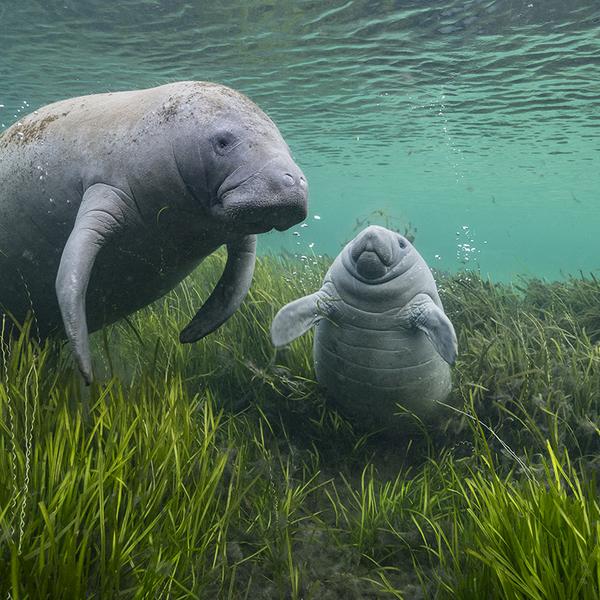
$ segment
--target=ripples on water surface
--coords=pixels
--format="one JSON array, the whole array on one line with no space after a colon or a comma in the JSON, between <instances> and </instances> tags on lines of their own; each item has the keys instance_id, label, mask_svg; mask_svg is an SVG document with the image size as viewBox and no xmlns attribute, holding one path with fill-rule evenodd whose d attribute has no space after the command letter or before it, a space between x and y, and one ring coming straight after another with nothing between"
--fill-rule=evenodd
<instances>
[{"instance_id":1,"label":"ripples on water surface","mask_svg":"<svg viewBox=\"0 0 600 600\"><path fill-rule=\"evenodd\" d=\"M81 94L146 87L184 78L223 82L248 94L277 121L311 183L311 214L307 227L265 237L262 247L286 247L300 254L337 253L342 242L352 236L355 223L377 209L417 228L416 244L432 265L452 270L465 265L502 280L520 273L550 277L600 270L600 136L600 3L596 0L533 0L361 1L183 2L179 0L72 0L14 3L0 2L0 121L6 127L22 114L50 101Z\"/></svg>"}]
</instances>

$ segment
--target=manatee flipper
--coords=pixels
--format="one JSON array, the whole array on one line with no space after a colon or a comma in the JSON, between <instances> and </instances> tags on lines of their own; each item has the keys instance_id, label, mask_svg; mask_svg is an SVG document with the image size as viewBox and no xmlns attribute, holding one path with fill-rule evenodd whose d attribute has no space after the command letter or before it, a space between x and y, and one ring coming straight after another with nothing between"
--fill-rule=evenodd
<instances>
[{"instance_id":1,"label":"manatee flipper","mask_svg":"<svg viewBox=\"0 0 600 600\"><path fill-rule=\"evenodd\" d=\"M85 304L86 293L94 263L101 248L117 233L123 230L126 223L139 218L134 208L134 202L122 190L103 184L94 184L87 189L83 196L72 231L64 247L55 283L57 297L67 338L70 343L77 365L87 385L93 380Z\"/></svg>"},{"instance_id":2,"label":"manatee flipper","mask_svg":"<svg viewBox=\"0 0 600 600\"><path fill-rule=\"evenodd\" d=\"M423 331L427 336L440 356L449 364L453 364L457 355L457 339L454 327L441 308L434 303L430 296L423 294L418 294L405 308L408 312L408 320L410 325Z\"/></svg>"},{"instance_id":3,"label":"manatee flipper","mask_svg":"<svg viewBox=\"0 0 600 600\"><path fill-rule=\"evenodd\" d=\"M276 347L284 346L305 333L309 330L321 319L327 316L330 308L329 296L321 290L319 291L291 302L280 309L273 319L270 330L272 343Z\"/></svg>"},{"instance_id":4,"label":"manatee flipper","mask_svg":"<svg viewBox=\"0 0 600 600\"><path fill-rule=\"evenodd\" d=\"M251 284L256 260L256 235L248 235L235 242L227 244L228 257L224 271L217 285L209 297L190 322L180 333L180 342L185 343L191 343L201 339L215 330L231 317L235 311L239 308L247 294Z\"/></svg>"}]
</instances>

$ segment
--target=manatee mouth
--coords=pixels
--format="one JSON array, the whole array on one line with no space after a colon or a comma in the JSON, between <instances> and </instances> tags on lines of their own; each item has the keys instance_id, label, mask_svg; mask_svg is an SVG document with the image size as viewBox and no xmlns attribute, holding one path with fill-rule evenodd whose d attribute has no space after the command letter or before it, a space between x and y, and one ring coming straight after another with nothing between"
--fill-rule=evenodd
<instances>
[{"instance_id":1,"label":"manatee mouth","mask_svg":"<svg viewBox=\"0 0 600 600\"><path fill-rule=\"evenodd\" d=\"M357 259L355 259L355 267L357 272L366 279L378 279L384 276L387 271L387 265L382 261L380 256L375 252L366 250L361 253Z\"/></svg>"},{"instance_id":2,"label":"manatee mouth","mask_svg":"<svg viewBox=\"0 0 600 600\"><path fill-rule=\"evenodd\" d=\"M260 234L273 230L284 231L306 218L307 210L305 197L299 194L274 194L264 202L265 194L249 192L243 188L237 187L229 190L222 200L218 199L213 205L211 211L212 215L221 222L227 223L238 229L243 229L248 233Z\"/></svg>"},{"instance_id":3,"label":"manatee mouth","mask_svg":"<svg viewBox=\"0 0 600 600\"><path fill-rule=\"evenodd\" d=\"M217 218L228 221L238 227L242 227L249 233L262 233L275 229L282 232L306 218L307 208L308 187L303 173L294 165L275 158L269 160L258 170L247 167L239 167L225 179L216 191L216 199L212 207L212 212Z\"/></svg>"},{"instance_id":4,"label":"manatee mouth","mask_svg":"<svg viewBox=\"0 0 600 600\"><path fill-rule=\"evenodd\" d=\"M402 236L384 228L376 226L370 226L358 235L347 247L342 256L342 261L348 271L355 277L361 281L372 284L385 282L401 274L409 267L405 259L410 253L412 247L408 241Z\"/></svg>"},{"instance_id":5,"label":"manatee mouth","mask_svg":"<svg viewBox=\"0 0 600 600\"><path fill-rule=\"evenodd\" d=\"M393 264L396 257L394 251L394 240L389 237L363 235L354 243L350 253L356 269L357 273L366 279L371 280L379 279L384 276Z\"/></svg>"}]
</instances>

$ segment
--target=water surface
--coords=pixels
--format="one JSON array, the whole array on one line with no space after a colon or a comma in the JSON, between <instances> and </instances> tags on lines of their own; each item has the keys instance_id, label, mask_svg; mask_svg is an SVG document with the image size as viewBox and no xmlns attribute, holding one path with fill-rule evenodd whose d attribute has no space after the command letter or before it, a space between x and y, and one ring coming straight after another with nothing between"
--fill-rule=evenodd
<instances>
[{"instance_id":1,"label":"water surface","mask_svg":"<svg viewBox=\"0 0 600 600\"><path fill-rule=\"evenodd\" d=\"M245 92L276 120L311 184L311 214L302 228L262 237L261 249L288 249L300 256L336 252L364 221L416 228L416 245L430 264L443 269L474 268L498 281L524 274L549 278L600 271L600 59L600 3L594 0L561 0L331 1L223 1L210 3L175 0L61 0L0 3L0 125L5 127L42 104L74 95L146 87L182 79L214 80Z\"/></svg>"}]
</instances>

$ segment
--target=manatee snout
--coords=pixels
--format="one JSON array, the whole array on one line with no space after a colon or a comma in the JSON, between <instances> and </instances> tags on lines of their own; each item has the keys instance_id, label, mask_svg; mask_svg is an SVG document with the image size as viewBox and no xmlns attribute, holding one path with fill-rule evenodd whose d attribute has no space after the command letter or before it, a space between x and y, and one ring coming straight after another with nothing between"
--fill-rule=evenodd
<instances>
[{"instance_id":1,"label":"manatee snout","mask_svg":"<svg viewBox=\"0 0 600 600\"><path fill-rule=\"evenodd\" d=\"M265 179L273 181L274 193L272 203L267 202L260 210L271 212L270 217L276 230L282 231L305 219L307 215L308 199L308 184L302 171L294 165L295 168L282 168L274 167L274 172L267 171Z\"/></svg>"},{"instance_id":2,"label":"manatee snout","mask_svg":"<svg viewBox=\"0 0 600 600\"><path fill-rule=\"evenodd\" d=\"M369 226L354 241L350 249L350 255L357 273L366 280L376 280L385 276L403 257L408 247L408 242L402 236L380 226Z\"/></svg>"},{"instance_id":3,"label":"manatee snout","mask_svg":"<svg viewBox=\"0 0 600 600\"><path fill-rule=\"evenodd\" d=\"M304 174L291 159L289 160L270 160L259 170L248 168L239 170L226 179L219 189L218 194L223 216L228 219L235 219L236 223L245 223L251 232L260 233L274 228L283 231L306 218L308 203L308 184Z\"/></svg>"}]
</instances>

